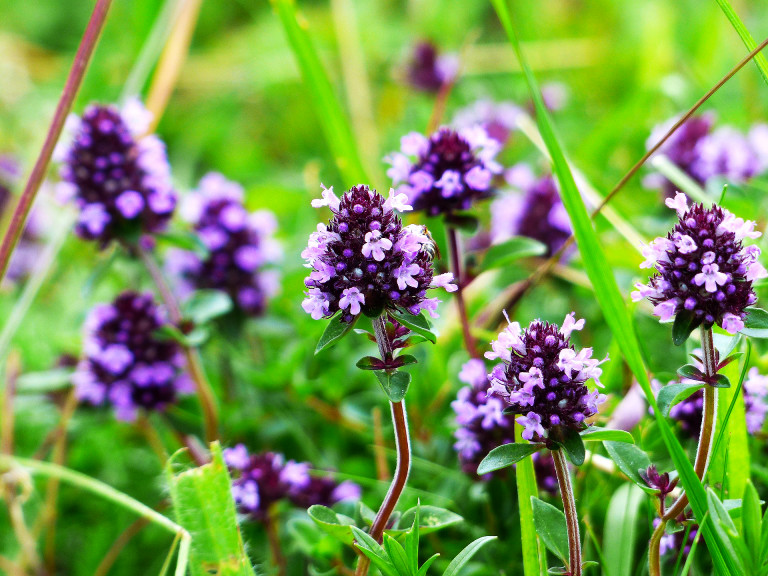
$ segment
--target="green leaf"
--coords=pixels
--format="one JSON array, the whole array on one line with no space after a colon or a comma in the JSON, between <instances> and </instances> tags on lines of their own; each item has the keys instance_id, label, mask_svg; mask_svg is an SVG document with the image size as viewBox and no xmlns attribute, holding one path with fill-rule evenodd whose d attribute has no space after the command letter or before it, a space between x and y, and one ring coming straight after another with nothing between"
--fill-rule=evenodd
<instances>
[{"instance_id":1,"label":"green leaf","mask_svg":"<svg viewBox=\"0 0 768 576\"><path fill-rule=\"evenodd\" d=\"M746 47L750 51L754 50L757 46L756 42L730 4L729 0L717 0L718 4L739 36ZM765 82L768 84L768 61L763 54L759 53L754 57L754 61Z\"/></svg>"},{"instance_id":2,"label":"green leaf","mask_svg":"<svg viewBox=\"0 0 768 576\"><path fill-rule=\"evenodd\" d=\"M210 337L210 331L207 327L203 326L196 327L188 334L183 333L179 328L172 324L166 323L155 330L154 335L162 340L173 340L188 348L193 348L201 345Z\"/></svg>"},{"instance_id":3,"label":"green leaf","mask_svg":"<svg viewBox=\"0 0 768 576\"><path fill-rule=\"evenodd\" d=\"M179 451L169 460L166 470L174 512L178 523L193 535L189 566L192 576L207 576L213 573L230 576L255 576L244 547L237 522L234 501L231 494L229 474L223 460L220 445L216 441L211 446L211 462L200 467L185 469L178 466Z\"/></svg>"},{"instance_id":4,"label":"green leaf","mask_svg":"<svg viewBox=\"0 0 768 576\"><path fill-rule=\"evenodd\" d=\"M197 325L202 325L215 318L226 314L232 310L233 304L231 298L224 292L217 290L197 290L182 304L182 316L193 321Z\"/></svg>"},{"instance_id":5,"label":"green leaf","mask_svg":"<svg viewBox=\"0 0 768 576\"><path fill-rule=\"evenodd\" d=\"M436 553L426 561L417 572L417 576L426 576L427 572L429 568L432 564L440 555L439 553Z\"/></svg>"},{"instance_id":6,"label":"green leaf","mask_svg":"<svg viewBox=\"0 0 768 576\"><path fill-rule=\"evenodd\" d=\"M443 576L457 576L460 570L484 545L493 540L496 539L496 536L485 536L475 540L464 548L450 563L443 574Z\"/></svg>"},{"instance_id":7,"label":"green leaf","mask_svg":"<svg viewBox=\"0 0 768 576\"><path fill-rule=\"evenodd\" d=\"M746 308L747 315L744 321L745 328L741 330L741 334L755 338L768 338L768 311L754 307Z\"/></svg>"},{"instance_id":8,"label":"green leaf","mask_svg":"<svg viewBox=\"0 0 768 576\"><path fill-rule=\"evenodd\" d=\"M760 498L754 486L750 480L747 479L742 506L742 529L744 541L751 555L753 573L757 571L762 563L761 548L761 537L762 527Z\"/></svg>"},{"instance_id":9,"label":"green leaf","mask_svg":"<svg viewBox=\"0 0 768 576\"><path fill-rule=\"evenodd\" d=\"M610 457L624 474L638 486L648 493L654 492L643 480L638 473L639 470L646 470L651 464L650 458L645 452L635 445L619 442L606 441L604 445Z\"/></svg>"},{"instance_id":10,"label":"green leaf","mask_svg":"<svg viewBox=\"0 0 768 576\"><path fill-rule=\"evenodd\" d=\"M566 428L564 427L559 430L562 434L561 438L554 438L562 447L569 459L575 466L579 466L583 464L585 459L585 450L584 443L578 431L571 428Z\"/></svg>"},{"instance_id":11,"label":"green leaf","mask_svg":"<svg viewBox=\"0 0 768 576\"><path fill-rule=\"evenodd\" d=\"M539 541L533 516L533 510L531 498L538 497L538 490L536 477L532 459L525 458L516 464L517 495L520 518L522 549L522 556L524 572L524 576L541 576L547 565L546 558L546 551ZM515 438L517 443L523 443L528 442L521 437L522 431L520 426L515 426Z\"/></svg>"},{"instance_id":12,"label":"green leaf","mask_svg":"<svg viewBox=\"0 0 768 576\"><path fill-rule=\"evenodd\" d=\"M505 468L546 447L544 443L510 443L498 447L492 450L482 461L478 467L477 474L482 475Z\"/></svg>"},{"instance_id":13,"label":"green leaf","mask_svg":"<svg viewBox=\"0 0 768 576\"><path fill-rule=\"evenodd\" d=\"M687 494L696 519L703 520L707 511L707 495L684 449L675 436L669 424L658 409L634 327L610 265L602 248L553 127L535 78L522 52L507 5L506 0L491 0L510 41L525 78L533 101L540 133L552 161L554 171L560 185L561 198L569 216L579 250L583 257L583 263L606 321L627 363L653 408L659 432L669 451ZM738 572L738 562L719 534L707 523L702 523L702 530L716 571L727 574Z\"/></svg>"},{"instance_id":14,"label":"green leaf","mask_svg":"<svg viewBox=\"0 0 768 576\"><path fill-rule=\"evenodd\" d=\"M638 525L641 509L646 500L645 492L632 484L623 484L614 493L608 505L605 522L603 546L605 564L604 571L611 576L632 576L637 566L635 551L640 532Z\"/></svg>"},{"instance_id":15,"label":"green leaf","mask_svg":"<svg viewBox=\"0 0 768 576\"><path fill-rule=\"evenodd\" d=\"M669 384L662 387L658 394L657 401L659 408L664 416L669 416L669 412L672 406L681 402L702 388L707 385L700 382L680 382Z\"/></svg>"},{"instance_id":16,"label":"green leaf","mask_svg":"<svg viewBox=\"0 0 768 576\"><path fill-rule=\"evenodd\" d=\"M464 520L463 517L448 510L438 507L425 505L415 507L411 508L403 513L397 524L398 528L404 528L408 526L413 526L418 514L419 520L419 530L421 534L428 534L460 523ZM400 530L387 530L388 533L396 533Z\"/></svg>"},{"instance_id":17,"label":"green leaf","mask_svg":"<svg viewBox=\"0 0 768 576\"><path fill-rule=\"evenodd\" d=\"M319 505L313 505L307 511L309 516L322 530L345 544L351 545L354 539L351 529L354 522L351 518L337 513L333 510L327 507Z\"/></svg>"},{"instance_id":18,"label":"green leaf","mask_svg":"<svg viewBox=\"0 0 768 576\"><path fill-rule=\"evenodd\" d=\"M504 267L519 259L534 256L540 256L546 254L547 248L542 242L523 236L517 236L499 244L492 245L486 252L480 268L484 271Z\"/></svg>"},{"instance_id":19,"label":"green leaf","mask_svg":"<svg viewBox=\"0 0 768 576\"><path fill-rule=\"evenodd\" d=\"M563 512L551 505L537 498L532 498L534 521L539 535L547 548L554 554L567 564L569 560L569 545L566 520Z\"/></svg>"},{"instance_id":20,"label":"green leaf","mask_svg":"<svg viewBox=\"0 0 768 576\"><path fill-rule=\"evenodd\" d=\"M734 545L740 542L738 534L732 519L720 500L711 488L707 488L707 494L709 513L715 530L720 536L732 553L737 562L738 570L737 574L745 574L741 560L745 555L737 555Z\"/></svg>"},{"instance_id":21,"label":"green leaf","mask_svg":"<svg viewBox=\"0 0 768 576\"><path fill-rule=\"evenodd\" d=\"M729 378L724 374L715 374L715 380L710 385L716 388L730 388L731 384Z\"/></svg>"},{"instance_id":22,"label":"green leaf","mask_svg":"<svg viewBox=\"0 0 768 576\"><path fill-rule=\"evenodd\" d=\"M677 370L677 374L684 378L686 378L701 381L704 375L698 367L694 365L690 364L686 364Z\"/></svg>"},{"instance_id":23,"label":"green leaf","mask_svg":"<svg viewBox=\"0 0 768 576\"><path fill-rule=\"evenodd\" d=\"M672 335L673 343L677 346L681 346L686 342L693 330L697 328L701 323L692 311L682 309L675 317L672 329Z\"/></svg>"},{"instance_id":24,"label":"green leaf","mask_svg":"<svg viewBox=\"0 0 768 576\"><path fill-rule=\"evenodd\" d=\"M395 360L398 361L400 366L412 365L418 363L418 360L414 356L406 354L402 354L397 356Z\"/></svg>"},{"instance_id":25,"label":"green leaf","mask_svg":"<svg viewBox=\"0 0 768 576\"><path fill-rule=\"evenodd\" d=\"M418 571L418 557L420 534L420 524L421 520L420 511L420 501L416 507L414 513L411 528L406 534L405 539L405 547L408 559L409 568L411 574L416 574Z\"/></svg>"},{"instance_id":26,"label":"green leaf","mask_svg":"<svg viewBox=\"0 0 768 576\"><path fill-rule=\"evenodd\" d=\"M282 24L309 93L307 101L314 105L316 114L336 163L346 182L345 188L363 182L369 182L358 151L349 122L336 95L335 90L313 45L308 32L308 22L298 15L294 0L270 0Z\"/></svg>"},{"instance_id":27,"label":"green leaf","mask_svg":"<svg viewBox=\"0 0 768 576\"><path fill-rule=\"evenodd\" d=\"M425 338L434 344L437 340L436 336L431 330L431 324L422 312L417 315L398 310L388 312L389 315L402 325L408 328L415 333Z\"/></svg>"},{"instance_id":28,"label":"green leaf","mask_svg":"<svg viewBox=\"0 0 768 576\"><path fill-rule=\"evenodd\" d=\"M356 367L363 370L382 370L384 365L383 361L377 357L371 356L365 356L356 363Z\"/></svg>"},{"instance_id":29,"label":"green leaf","mask_svg":"<svg viewBox=\"0 0 768 576\"><path fill-rule=\"evenodd\" d=\"M355 537L355 544L359 550L363 552L382 573L386 576L399 576L388 556L385 550L372 537L355 526L352 526L351 529Z\"/></svg>"},{"instance_id":30,"label":"green leaf","mask_svg":"<svg viewBox=\"0 0 768 576\"><path fill-rule=\"evenodd\" d=\"M406 394L411 380L411 375L407 372L399 371L389 372L381 370L377 370L374 372L387 398L392 402L398 402L402 401Z\"/></svg>"},{"instance_id":31,"label":"green leaf","mask_svg":"<svg viewBox=\"0 0 768 576\"><path fill-rule=\"evenodd\" d=\"M399 574L403 575L407 575L411 574L407 555L404 548L395 539L390 536L385 534L383 538L383 545L391 563Z\"/></svg>"},{"instance_id":32,"label":"green leaf","mask_svg":"<svg viewBox=\"0 0 768 576\"><path fill-rule=\"evenodd\" d=\"M355 317L352 322L346 323L341 320L342 312L338 311L330 320L325 330L318 341L315 351L315 355L332 346L347 334L353 327L358 316Z\"/></svg>"},{"instance_id":33,"label":"green leaf","mask_svg":"<svg viewBox=\"0 0 768 576\"><path fill-rule=\"evenodd\" d=\"M29 372L20 374L16 381L16 392L19 394L45 394L61 390L71 386L71 381L74 371L70 368L60 368L47 371L37 372Z\"/></svg>"},{"instance_id":34,"label":"green leaf","mask_svg":"<svg viewBox=\"0 0 768 576\"><path fill-rule=\"evenodd\" d=\"M607 441L622 442L634 444L634 438L630 433L624 430L616 430L591 427L581 432L581 437L584 442L590 442L599 441L603 442Z\"/></svg>"}]
</instances>

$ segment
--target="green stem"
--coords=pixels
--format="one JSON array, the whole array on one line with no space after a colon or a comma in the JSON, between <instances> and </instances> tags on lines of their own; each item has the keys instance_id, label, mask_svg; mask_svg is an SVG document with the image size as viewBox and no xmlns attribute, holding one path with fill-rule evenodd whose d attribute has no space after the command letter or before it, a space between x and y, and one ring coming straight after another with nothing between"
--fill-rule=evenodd
<instances>
[{"instance_id":1,"label":"green stem","mask_svg":"<svg viewBox=\"0 0 768 576\"><path fill-rule=\"evenodd\" d=\"M552 452L566 520L567 529L569 544L569 559L568 572L569 576L582 576L582 561L579 526L570 474L564 452L561 448Z\"/></svg>"}]
</instances>

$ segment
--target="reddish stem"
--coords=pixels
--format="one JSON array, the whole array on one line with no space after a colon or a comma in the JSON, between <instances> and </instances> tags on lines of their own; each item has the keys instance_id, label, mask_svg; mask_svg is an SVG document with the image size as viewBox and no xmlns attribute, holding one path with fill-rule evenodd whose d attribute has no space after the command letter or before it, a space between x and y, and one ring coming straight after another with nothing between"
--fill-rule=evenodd
<instances>
[{"instance_id":1,"label":"reddish stem","mask_svg":"<svg viewBox=\"0 0 768 576\"><path fill-rule=\"evenodd\" d=\"M71 109L105 22L112 0L98 0L82 38L42 148L11 219L9 227L4 236L0 248L0 282L5 276L11 256L21 236L29 212L46 173L55 147Z\"/></svg>"}]
</instances>

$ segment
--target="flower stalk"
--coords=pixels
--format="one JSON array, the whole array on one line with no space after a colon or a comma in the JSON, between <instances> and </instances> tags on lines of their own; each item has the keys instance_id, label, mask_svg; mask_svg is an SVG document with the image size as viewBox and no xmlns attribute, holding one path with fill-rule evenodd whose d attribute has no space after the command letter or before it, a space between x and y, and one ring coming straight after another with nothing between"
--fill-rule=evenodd
<instances>
[{"instance_id":1,"label":"flower stalk","mask_svg":"<svg viewBox=\"0 0 768 576\"><path fill-rule=\"evenodd\" d=\"M558 449L552 451L558 482L563 503L564 512L566 520L569 545L569 557L568 572L569 576L582 576L582 559L578 518L570 475L565 455L562 449Z\"/></svg>"}]
</instances>

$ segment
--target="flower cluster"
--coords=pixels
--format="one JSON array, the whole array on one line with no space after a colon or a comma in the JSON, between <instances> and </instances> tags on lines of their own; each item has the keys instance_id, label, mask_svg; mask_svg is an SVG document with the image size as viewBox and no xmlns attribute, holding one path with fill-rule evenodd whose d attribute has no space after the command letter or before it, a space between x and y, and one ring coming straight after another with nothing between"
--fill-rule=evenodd
<instances>
[{"instance_id":1,"label":"flower cluster","mask_svg":"<svg viewBox=\"0 0 768 576\"><path fill-rule=\"evenodd\" d=\"M744 328L745 308L757 301L752 286L753 281L768 276L765 269L758 261L760 249L753 245L744 247L742 241L746 238L756 239L762 234L754 230L756 223L739 218L715 204L710 209L696 203L689 209L685 194L677 193L673 199L667 199L666 204L677 211L679 221L666 237L659 237L643 248L643 255L648 259L640 266L644 268L655 267L657 272L646 285L638 283L631 299L637 302L647 297L655 306L653 313L663 321L668 321L683 311L692 315L693 323L708 328L716 323L732 335Z\"/></svg>"},{"instance_id":2,"label":"flower cluster","mask_svg":"<svg viewBox=\"0 0 768 576\"><path fill-rule=\"evenodd\" d=\"M434 244L423 226L413 225L403 226L395 211L411 210L404 195L391 191L388 200L362 184L349 190L339 199L330 188L323 191L323 199L311 201L314 207L329 206L334 215L327 226L319 223L316 231L310 235L308 247L301 253L312 273L304 280L308 290L301 306L315 319L332 316L341 309L343 322L352 322L361 312L369 316L376 316L387 310L399 309L418 315L423 309L435 318L438 298L426 298L426 289L442 287L449 291L456 290L451 273L433 276Z\"/></svg>"},{"instance_id":3,"label":"flower cluster","mask_svg":"<svg viewBox=\"0 0 768 576\"><path fill-rule=\"evenodd\" d=\"M61 161L59 193L62 199L74 198L81 211L75 230L82 238L98 241L102 246L114 239L129 238L141 233L153 233L162 230L173 213L176 203L176 195L171 183L170 170L163 142L156 135L146 135L151 116L137 100L131 100L120 110L112 106L91 105L84 112L82 118L70 117L66 131L72 135L71 143L60 145L55 153L56 160Z\"/></svg>"},{"instance_id":4,"label":"flower cluster","mask_svg":"<svg viewBox=\"0 0 768 576\"><path fill-rule=\"evenodd\" d=\"M356 500L360 498L360 487L348 481L338 484L329 477L310 476L311 466L307 463L300 463L293 461L286 461L282 455L269 452L252 455L242 443L234 447L225 449L223 455L232 476L232 494L239 511L255 520L264 520L273 504L284 499L290 500L296 507L307 508L316 504L328 506L343 500Z\"/></svg>"},{"instance_id":5,"label":"flower cluster","mask_svg":"<svg viewBox=\"0 0 768 576\"><path fill-rule=\"evenodd\" d=\"M275 216L267 210L248 213L243 205L243 188L215 172L202 177L197 190L186 198L181 208L182 216L191 223L208 251L207 257L203 258L193 252L174 250L168 254L167 266L172 275L176 277L183 293L198 289L217 289L228 294L237 308L248 317L262 314L268 298L276 292L279 286L277 273L273 270L264 270L265 266L278 260L281 254L280 248L272 236L277 226Z\"/></svg>"},{"instance_id":6,"label":"flower cluster","mask_svg":"<svg viewBox=\"0 0 768 576\"><path fill-rule=\"evenodd\" d=\"M432 42L422 41L415 46L407 71L408 82L415 89L426 92L437 92L444 86L453 82L458 72L458 60L453 54L440 55L436 46Z\"/></svg>"},{"instance_id":7,"label":"flower cluster","mask_svg":"<svg viewBox=\"0 0 768 576\"><path fill-rule=\"evenodd\" d=\"M73 378L78 398L93 405L112 404L119 420L135 420L138 409L162 411L177 400L179 395L192 393L194 389L192 382L182 370L184 359L181 349L175 341L158 339L155 332L166 322L150 294L141 294L129 291L121 294L110 304L97 305L90 313L85 324L84 359L80 362Z\"/></svg>"},{"instance_id":8,"label":"flower cluster","mask_svg":"<svg viewBox=\"0 0 768 576\"><path fill-rule=\"evenodd\" d=\"M400 193L404 193L415 209L426 211L429 215L450 214L455 211L469 209L473 202L491 195L493 177L501 172L501 167L494 159L500 148L500 144L488 135L481 126L456 131L443 127L428 138L418 133L411 133L401 138L401 151L390 154L385 159L391 166L387 173Z\"/></svg>"},{"instance_id":9,"label":"flower cluster","mask_svg":"<svg viewBox=\"0 0 768 576\"><path fill-rule=\"evenodd\" d=\"M560 197L558 184L550 174L537 179L528 165L520 164L508 170L505 176L515 192L505 193L494 200L491 206L491 239L493 243L499 243L517 235L525 236L539 241L547 246L547 256L551 256L561 248L571 233L570 220Z\"/></svg>"},{"instance_id":10,"label":"flower cluster","mask_svg":"<svg viewBox=\"0 0 768 576\"><path fill-rule=\"evenodd\" d=\"M490 375L492 393L504 399L509 405L512 412L523 415L515 420L524 427L523 439L546 442L553 430L562 427L580 430L587 428L586 419L597 413L599 404L605 401L606 397L595 390L590 392L585 382L593 378L597 386L602 386L599 380L602 371L599 365L606 361L591 358L592 348L585 348L577 352L570 342L571 332L584 328L584 319L575 321L575 312L565 317L562 327L536 320L523 332L518 322L511 322L491 344L492 350L485 354L487 359L503 361L496 365Z\"/></svg>"},{"instance_id":11,"label":"flower cluster","mask_svg":"<svg viewBox=\"0 0 768 576\"><path fill-rule=\"evenodd\" d=\"M476 101L472 104L458 111L455 115L452 123L459 131L466 130L479 125L485 130L488 136L503 146L508 142L511 135L518 127L518 121L523 112L520 107L510 102L497 102L484 99Z\"/></svg>"},{"instance_id":12,"label":"flower cluster","mask_svg":"<svg viewBox=\"0 0 768 576\"><path fill-rule=\"evenodd\" d=\"M711 113L689 118L661 147L658 152L663 154L688 176L701 185L705 185L712 178L718 177L737 183L746 181L768 168L768 125L755 125L746 136L730 126L722 126L713 131L714 117ZM675 186L660 174L654 172L644 179L644 185L648 188L662 188L667 196L671 197L675 191ZM661 139L679 119L673 118L654 128L646 144L649 149Z\"/></svg>"}]
</instances>

